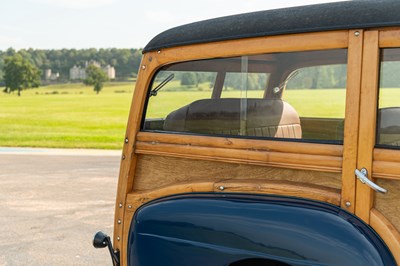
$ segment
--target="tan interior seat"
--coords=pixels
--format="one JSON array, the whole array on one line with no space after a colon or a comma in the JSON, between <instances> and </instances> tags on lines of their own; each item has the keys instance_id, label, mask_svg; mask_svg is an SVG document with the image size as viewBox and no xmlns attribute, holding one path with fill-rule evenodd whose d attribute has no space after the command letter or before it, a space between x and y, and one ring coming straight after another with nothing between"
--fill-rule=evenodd
<instances>
[{"instance_id":1,"label":"tan interior seat","mask_svg":"<svg viewBox=\"0 0 400 266\"><path fill-rule=\"evenodd\" d=\"M302 133L299 116L294 108L287 103L279 99L251 99L223 98L221 99L205 99L196 101L179 109L174 111L167 116L164 123L164 130L169 131L198 133L209 134L236 135L271 137L284 138L302 138Z\"/></svg>"}]
</instances>

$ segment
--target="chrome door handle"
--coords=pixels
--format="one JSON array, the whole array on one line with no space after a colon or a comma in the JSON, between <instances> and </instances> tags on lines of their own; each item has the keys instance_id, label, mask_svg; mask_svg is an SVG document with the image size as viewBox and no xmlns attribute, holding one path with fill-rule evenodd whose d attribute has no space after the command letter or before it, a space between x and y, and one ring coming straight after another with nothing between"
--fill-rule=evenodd
<instances>
[{"instance_id":1,"label":"chrome door handle","mask_svg":"<svg viewBox=\"0 0 400 266\"><path fill-rule=\"evenodd\" d=\"M355 169L355 174L360 181L364 184L368 185L371 188L378 192L383 193L387 193L387 190L379 186L373 182L368 178L368 171L364 168L360 169L362 170Z\"/></svg>"}]
</instances>

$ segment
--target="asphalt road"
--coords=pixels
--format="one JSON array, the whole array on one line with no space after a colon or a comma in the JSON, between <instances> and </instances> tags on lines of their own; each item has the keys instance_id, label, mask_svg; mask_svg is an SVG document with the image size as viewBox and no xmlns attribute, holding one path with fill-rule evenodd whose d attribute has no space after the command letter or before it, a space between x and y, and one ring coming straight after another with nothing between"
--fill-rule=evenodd
<instances>
[{"instance_id":1,"label":"asphalt road","mask_svg":"<svg viewBox=\"0 0 400 266\"><path fill-rule=\"evenodd\" d=\"M114 205L120 159L119 152L109 151L16 149L0 148L0 265L112 265L107 249L94 249L91 242L93 234L98 230L103 230L112 236Z\"/></svg>"}]
</instances>

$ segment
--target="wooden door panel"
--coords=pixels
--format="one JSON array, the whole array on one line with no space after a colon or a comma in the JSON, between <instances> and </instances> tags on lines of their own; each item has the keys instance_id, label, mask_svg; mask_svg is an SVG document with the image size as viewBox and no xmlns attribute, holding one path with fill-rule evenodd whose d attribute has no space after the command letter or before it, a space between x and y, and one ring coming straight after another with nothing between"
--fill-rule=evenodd
<instances>
[{"instance_id":1,"label":"wooden door panel","mask_svg":"<svg viewBox=\"0 0 400 266\"><path fill-rule=\"evenodd\" d=\"M388 47L400 47L400 39L395 37L400 35L399 29L386 30L379 31L377 30L366 31L364 35L361 90L360 97L359 128L357 163L357 169L365 168L368 172L368 178L380 186L388 190L386 194L377 192L359 181L356 182L356 215L371 225L388 245L397 261L400 264L400 191L400 151L391 149L376 148L376 138L379 90L379 86L380 82L379 78L381 58L381 49Z\"/></svg>"}]
</instances>

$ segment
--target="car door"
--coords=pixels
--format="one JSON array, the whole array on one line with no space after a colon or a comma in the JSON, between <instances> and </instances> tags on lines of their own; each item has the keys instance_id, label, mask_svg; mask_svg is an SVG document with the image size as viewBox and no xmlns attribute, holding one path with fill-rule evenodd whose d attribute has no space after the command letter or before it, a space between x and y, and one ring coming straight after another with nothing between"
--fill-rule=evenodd
<instances>
[{"instance_id":1,"label":"car door","mask_svg":"<svg viewBox=\"0 0 400 266\"><path fill-rule=\"evenodd\" d=\"M353 146L357 145L356 174L357 179L355 188L356 194L355 214L371 225L389 246L398 263L400 259L400 170L399 166L400 160L400 84L399 73L395 70L400 69L400 29L394 29L384 30L370 30L363 33L362 67L359 103L359 119L357 144L353 143ZM356 141L353 135L351 141ZM366 177L368 180L361 180ZM369 184L369 180L374 182ZM372 188L374 184L378 185Z\"/></svg>"}]
</instances>

